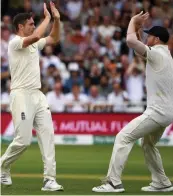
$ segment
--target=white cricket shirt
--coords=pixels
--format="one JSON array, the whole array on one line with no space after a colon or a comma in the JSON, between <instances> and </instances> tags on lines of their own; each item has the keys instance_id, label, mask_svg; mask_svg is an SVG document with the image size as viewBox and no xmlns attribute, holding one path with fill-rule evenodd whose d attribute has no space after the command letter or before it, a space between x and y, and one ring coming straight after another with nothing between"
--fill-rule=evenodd
<instances>
[{"instance_id":1,"label":"white cricket shirt","mask_svg":"<svg viewBox=\"0 0 173 196\"><path fill-rule=\"evenodd\" d=\"M16 36L9 42L8 48L8 52L9 64L11 75L11 89L37 89L41 88L40 74L39 57L39 50L42 50L46 43L46 39L44 38L41 39L37 42L25 48L22 48L24 37Z\"/></svg>"},{"instance_id":2,"label":"white cricket shirt","mask_svg":"<svg viewBox=\"0 0 173 196\"><path fill-rule=\"evenodd\" d=\"M147 108L145 112L143 112L151 116L155 121L164 126L167 126L173 122L173 61L172 57L168 48L168 46L164 45L156 45L153 47L146 47L147 49L147 55L146 76L147 100Z\"/></svg>"}]
</instances>

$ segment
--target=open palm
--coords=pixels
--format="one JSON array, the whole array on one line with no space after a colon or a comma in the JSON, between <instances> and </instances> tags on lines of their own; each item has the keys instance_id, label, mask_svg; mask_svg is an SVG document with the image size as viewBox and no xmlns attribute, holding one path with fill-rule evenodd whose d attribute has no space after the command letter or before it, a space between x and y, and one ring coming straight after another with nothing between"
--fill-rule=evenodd
<instances>
[{"instance_id":1,"label":"open palm","mask_svg":"<svg viewBox=\"0 0 173 196\"><path fill-rule=\"evenodd\" d=\"M54 18L56 19L60 19L60 15L58 10L56 9L55 5L51 0L50 5L51 11Z\"/></svg>"},{"instance_id":2,"label":"open palm","mask_svg":"<svg viewBox=\"0 0 173 196\"><path fill-rule=\"evenodd\" d=\"M144 14L143 15L143 11L140 12L140 13L132 17L132 18L134 21L136 25L142 26L144 23L149 17L149 13L148 12Z\"/></svg>"}]
</instances>

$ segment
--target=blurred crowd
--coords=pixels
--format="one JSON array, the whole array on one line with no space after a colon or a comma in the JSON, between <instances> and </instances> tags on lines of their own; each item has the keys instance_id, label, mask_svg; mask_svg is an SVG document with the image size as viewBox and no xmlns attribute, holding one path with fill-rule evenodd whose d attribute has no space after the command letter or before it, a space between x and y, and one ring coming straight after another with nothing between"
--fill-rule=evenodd
<instances>
[{"instance_id":1,"label":"blurred crowd","mask_svg":"<svg viewBox=\"0 0 173 196\"><path fill-rule=\"evenodd\" d=\"M160 25L166 27L170 33L169 48L173 56L173 0L78 0L57 0L54 1L59 9L61 16L61 39L59 44L55 46L47 45L40 53L40 63L42 86L43 93L46 94L50 108L54 112L142 112L145 108L146 97L145 80L145 61L135 55L133 50L128 48L125 40L128 24L132 16L138 13L142 10L150 12L150 18L145 24L143 28L148 29L155 25ZM9 111L10 76L7 53L8 43L15 35L12 26L13 17L20 12L32 12L36 25L39 25L43 18L43 0L2 0L1 35L1 111ZM47 29L47 36L50 31L52 22ZM143 33L143 41L146 42L146 35Z\"/></svg>"}]
</instances>

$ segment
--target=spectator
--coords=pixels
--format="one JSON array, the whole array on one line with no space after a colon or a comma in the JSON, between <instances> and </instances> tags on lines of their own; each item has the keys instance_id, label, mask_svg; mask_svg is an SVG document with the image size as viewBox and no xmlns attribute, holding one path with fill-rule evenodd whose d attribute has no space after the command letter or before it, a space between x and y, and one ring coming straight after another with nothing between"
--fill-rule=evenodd
<instances>
[{"instance_id":1,"label":"spectator","mask_svg":"<svg viewBox=\"0 0 173 196\"><path fill-rule=\"evenodd\" d=\"M129 95L129 100L134 104L141 104L141 102L144 96L144 90L143 92L144 86L144 75L136 62L134 61L133 63L129 65L129 67L126 71L125 75L126 83L126 88Z\"/></svg>"},{"instance_id":2,"label":"spectator","mask_svg":"<svg viewBox=\"0 0 173 196\"><path fill-rule=\"evenodd\" d=\"M85 36L87 32L91 32L91 33L93 36L94 40L96 40L98 34L97 31L97 27L96 22L94 16L89 16L87 20L87 21L86 25L83 25L82 30L82 35L84 35Z\"/></svg>"},{"instance_id":3,"label":"spectator","mask_svg":"<svg viewBox=\"0 0 173 196\"><path fill-rule=\"evenodd\" d=\"M106 99L104 97L100 95L98 86L94 85L93 84L90 88L89 101L90 111L96 112L100 112L105 110L105 103Z\"/></svg>"},{"instance_id":4,"label":"spectator","mask_svg":"<svg viewBox=\"0 0 173 196\"><path fill-rule=\"evenodd\" d=\"M89 1L85 0L84 0L82 10L80 14L80 23L83 27L85 23L86 25L86 22L88 18L92 13L92 9L91 4Z\"/></svg>"},{"instance_id":5,"label":"spectator","mask_svg":"<svg viewBox=\"0 0 173 196\"><path fill-rule=\"evenodd\" d=\"M111 37L113 37L113 35L115 31L116 28L111 23L110 17L108 16L104 16L103 19L103 24L98 27L98 32L102 39L103 39L108 36Z\"/></svg>"},{"instance_id":6,"label":"spectator","mask_svg":"<svg viewBox=\"0 0 173 196\"><path fill-rule=\"evenodd\" d=\"M152 26L162 26L163 24L163 22L160 16L159 17L159 12L158 7L154 6L151 8L150 15L152 19Z\"/></svg>"},{"instance_id":7,"label":"spectator","mask_svg":"<svg viewBox=\"0 0 173 196\"><path fill-rule=\"evenodd\" d=\"M90 83L93 85L99 85L100 81L101 73L101 71L97 64L93 64L91 67L88 77L90 78Z\"/></svg>"},{"instance_id":8,"label":"spectator","mask_svg":"<svg viewBox=\"0 0 173 196\"><path fill-rule=\"evenodd\" d=\"M127 55L122 55L120 58L120 67L125 70L127 70L129 66L129 59Z\"/></svg>"},{"instance_id":9,"label":"spectator","mask_svg":"<svg viewBox=\"0 0 173 196\"><path fill-rule=\"evenodd\" d=\"M67 13L69 17L70 20L74 20L78 18L80 14L82 7L82 1L80 0L69 0L66 5Z\"/></svg>"},{"instance_id":10,"label":"spectator","mask_svg":"<svg viewBox=\"0 0 173 196\"><path fill-rule=\"evenodd\" d=\"M69 76L68 72L67 72L65 64L56 56L53 53L53 47L51 45L47 45L44 49L44 56L42 57L43 69L43 75L45 75L48 67L52 64L55 65L55 66L58 70L59 71L63 81L65 81Z\"/></svg>"},{"instance_id":11,"label":"spectator","mask_svg":"<svg viewBox=\"0 0 173 196\"><path fill-rule=\"evenodd\" d=\"M41 72L42 90L44 94L52 90L57 82L63 83L63 93L70 93L72 89L72 85L76 83L80 86L80 91L88 95L90 94L90 89L92 85L97 85L100 95L106 97L111 93L114 82L118 82L123 89L128 92L129 99L134 105L141 101L143 97L144 75L144 62L137 57L134 57L134 51L127 46L125 37L127 32L127 27L131 17L142 9L150 12L150 17L144 24L144 29L149 29L154 25L162 25L169 30L170 34L169 47L170 51L173 57L173 14L172 1L168 0L141 0L130 1L124 0L104 0L100 1L96 0L69 0L61 1L57 0L56 3L61 13L61 39L60 44L53 46L46 46L40 62ZM7 82L10 78L7 54L8 41L13 36L12 31L12 17L20 11L28 12L32 11L33 15L36 20L36 25L42 21L42 15L43 5L41 0L34 0L14 1L10 0L2 4L1 39L1 92L7 91ZM128 107L125 111L135 111ZM100 108L96 111L106 111ZM53 23L46 28L49 29ZM145 42L145 33L143 39Z\"/></svg>"},{"instance_id":12,"label":"spectator","mask_svg":"<svg viewBox=\"0 0 173 196\"><path fill-rule=\"evenodd\" d=\"M113 43L113 39L112 41L111 37L107 36L106 38L105 36L104 43L105 41L105 46L102 46L100 50L100 56L107 55L108 55L109 59L115 59L116 57L116 53L115 48Z\"/></svg>"},{"instance_id":13,"label":"spectator","mask_svg":"<svg viewBox=\"0 0 173 196\"><path fill-rule=\"evenodd\" d=\"M120 27L117 27L115 30L113 37L113 41L112 42L116 55L119 56L121 55L121 49L123 41L122 40L122 36L121 32L122 32Z\"/></svg>"},{"instance_id":14,"label":"spectator","mask_svg":"<svg viewBox=\"0 0 173 196\"><path fill-rule=\"evenodd\" d=\"M90 85L91 87L91 82L90 77L85 77L84 82L84 93L87 95L89 95Z\"/></svg>"},{"instance_id":15,"label":"spectator","mask_svg":"<svg viewBox=\"0 0 173 196\"><path fill-rule=\"evenodd\" d=\"M112 64L112 63L108 55L104 55L102 58L103 63L100 63L100 67L102 68L102 75L109 75L109 72L114 71L116 68L116 64Z\"/></svg>"},{"instance_id":16,"label":"spectator","mask_svg":"<svg viewBox=\"0 0 173 196\"><path fill-rule=\"evenodd\" d=\"M95 50L91 48L88 48L85 53L84 60L84 68L88 70L90 69L93 64L97 64L98 62L97 54Z\"/></svg>"},{"instance_id":17,"label":"spectator","mask_svg":"<svg viewBox=\"0 0 173 196\"><path fill-rule=\"evenodd\" d=\"M79 53L82 55L84 55L87 49L90 48L91 48L97 52L99 51L99 44L95 42L92 38L92 32L88 31L85 36L85 40L84 41L80 43L79 48Z\"/></svg>"},{"instance_id":18,"label":"spectator","mask_svg":"<svg viewBox=\"0 0 173 196\"><path fill-rule=\"evenodd\" d=\"M98 105L96 104L100 105L98 104L104 104L105 103L105 99L102 95L101 97L98 86L94 85L93 84L90 88L90 92L89 99L90 104Z\"/></svg>"},{"instance_id":19,"label":"spectator","mask_svg":"<svg viewBox=\"0 0 173 196\"><path fill-rule=\"evenodd\" d=\"M73 58L76 53L78 52L78 46L72 42L71 37L71 32L67 32L66 37L65 35L65 39L61 44L62 51L61 58L64 62L68 64L69 62L74 60Z\"/></svg>"},{"instance_id":20,"label":"spectator","mask_svg":"<svg viewBox=\"0 0 173 196\"><path fill-rule=\"evenodd\" d=\"M54 86L54 87L53 91L48 92L46 96L47 96L47 100L51 111L54 112L64 112L65 110L65 96L62 92L62 86L61 82L56 82Z\"/></svg>"},{"instance_id":21,"label":"spectator","mask_svg":"<svg viewBox=\"0 0 173 196\"><path fill-rule=\"evenodd\" d=\"M81 30L81 24L80 26L79 24L75 26L74 32L72 36L71 35L71 40L73 44L78 45L83 42L85 41L85 37L82 35Z\"/></svg>"},{"instance_id":22,"label":"spectator","mask_svg":"<svg viewBox=\"0 0 173 196\"><path fill-rule=\"evenodd\" d=\"M109 79L109 83L110 85L113 84L113 83L115 80L119 82L121 82L121 73L117 71L117 65L114 60L111 61L108 56L104 56L103 63L104 61L104 67L102 71L102 75L106 75Z\"/></svg>"},{"instance_id":23,"label":"spectator","mask_svg":"<svg viewBox=\"0 0 173 196\"><path fill-rule=\"evenodd\" d=\"M8 67L8 45L10 38L11 34L10 30L6 27L2 27L4 28L1 28L1 62L2 62L1 66L6 67Z\"/></svg>"},{"instance_id":24,"label":"spectator","mask_svg":"<svg viewBox=\"0 0 173 196\"><path fill-rule=\"evenodd\" d=\"M113 10L111 4L110 5L108 0L104 0L101 7L101 15L103 16L107 16L111 17L113 12Z\"/></svg>"},{"instance_id":25,"label":"spectator","mask_svg":"<svg viewBox=\"0 0 173 196\"><path fill-rule=\"evenodd\" d=\"M95 5L94 6L93 11L93 15L95 19L96 24L99 25L100 24L102 20L101 11L101 7L99 2Z\"/></svg>"},{"instance_id":26,"label":"spectator","mask_svg":"<svg viewBox=\"0 0 173 196\"><path fill-rule=\"evenodd\" d=\"M88 103L88 98L84 93L83 95L80 91L80 86L77 84L73 84L72 88L72 92L66 95L66 110L69 112L85 112L87 111Z\"/></svg>"},{"instance_id":27,"label":"spectator","mask_svg":"<svg viewBox=\"0 0 173 196\"><path fill-rule=\"evenodd\" d=\"M3 27L1 30L1 91L4 92L6 90L7 82L10 78L9 66L8 61L8 45L10 38L10 34L11 36L9 29L7 27Z\"/></svg>"},{"instance_id":28,"label":"spectator","mask_svg":"<svg viewBox=\"0 0 173 196\"><path fill-rule=\"evenodd\" d=\"M166 18L173 19L173 8L171 4L171 1L167 0L162 0L162 18Z\"/></svg>"},{"instance_id":29,"label":"spectator","mask_svg":"<svg viewBox=\"0 0 173 196\"><path fill-rule=\"evenodd\" d=\"M12 30L12 21L10 16L8 15L4 15L2 19L2 21L1 26L5 28L8 28L11 32Z\"/></svg>"},{"instance_id":30,"label":"spectator","mask_svg":"<svg viewBox=\"0 0 173 196\"><path fill-rule=\"evenodd\" d=\"M108 104L109 104L113 107L113 111L116 112L125 112L127 107L128 95L128 93L122 89L121 85L119 84L121 83L115 82L114 81L113 88L113 92L109 94L107 100L108 100Z\"/></svg>"},{"instance_id":31,"label":"spectator","mask_svg":"<svg viewBox=\"0 0 173 196\"><path fill-rule=\"evenodd\" d=\"M100 84L99 89L100 95L106 98L111 91L112 89L112 85L110 85L108 81L109 81L108 77L106 75L102 75L100 79Z\"/></svg>"},{"instance_id":32,"label":"spectator","mask_svg":"<svg viewBox=\"0 0 173 196\"><path fill-rule=\"evenodd\" d=\"M44 79L46 82L48 86L48 89L52 90L55 84L55 78L59 76L60 76L59 70L58 70L54 64L50 64L47 69L47 72L45 76L44 74Z\"/></svg>"},{"instance_id":33,"label":"spectator","mask_svg":"<svg viewBox=\"0 0 173 196\"><path fill-rule=\"evenodd\" d=\"M2 93L1 96L1 111L10 112L10 104L9 106L10 102L10 82L8 79L7 85L6 89L7 87L7 91Z\"/></svg>"},{"instance_id":34,"label":"spectator","mask_svg":"<svg viewBox=\"0 0 173 196\"><path fill-rule=\"evenodd\" d=\"M173 25L171 28L171 19L167 18L164 18L163 23L163 27L167 28L170 34L173 33L173 28L172 30Z\"/></svg>"},{"instance_id":35,"label":"spectator","mask_svg":"<svg viewBox=\"0 0 173 196\"><path fill-rule=\"evenodd\" d=\"M32 12L32 4L31 0L24 0L23 5L20 7L19 8L17 11L19 13L23 13L28 12L28 13ZM35 16L35 13L34 14Z\"/></svg>"},{"instance_id":36,"label":"spectator","mask_svg":"<svg viewBox=\"0 0 173 196\"><path fill-rule=\"evenodd\" d=\"M70 70L70 75L69 79L66 80L64 86L66 94L67 93L68 93L72 90L72 86L75 84L77 84L81 87L82 87L84 83L83 79L80 75L79 65L76 63L69 63L68 68L69 72Z\"/></svg>"}]
</instances>

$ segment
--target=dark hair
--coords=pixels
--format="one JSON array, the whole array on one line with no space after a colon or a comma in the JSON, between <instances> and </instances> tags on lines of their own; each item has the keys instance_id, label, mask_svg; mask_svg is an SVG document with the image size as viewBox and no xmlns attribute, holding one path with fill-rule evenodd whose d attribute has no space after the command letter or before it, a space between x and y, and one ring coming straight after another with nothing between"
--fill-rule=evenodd
<instances>
[{"instance_id":1,"label":"dark hair","mask_svg":"<svg viewBox=\"0 0 173 196\"><path fill-rule=\"evenodd\" d=\"M13 25L15 29L16 33L19 29L18 25L20 24L24 25L28 19L29 20L32 16L32 13L20 13L16 15L13 20Z\"/></svg>"}]
</instances>

